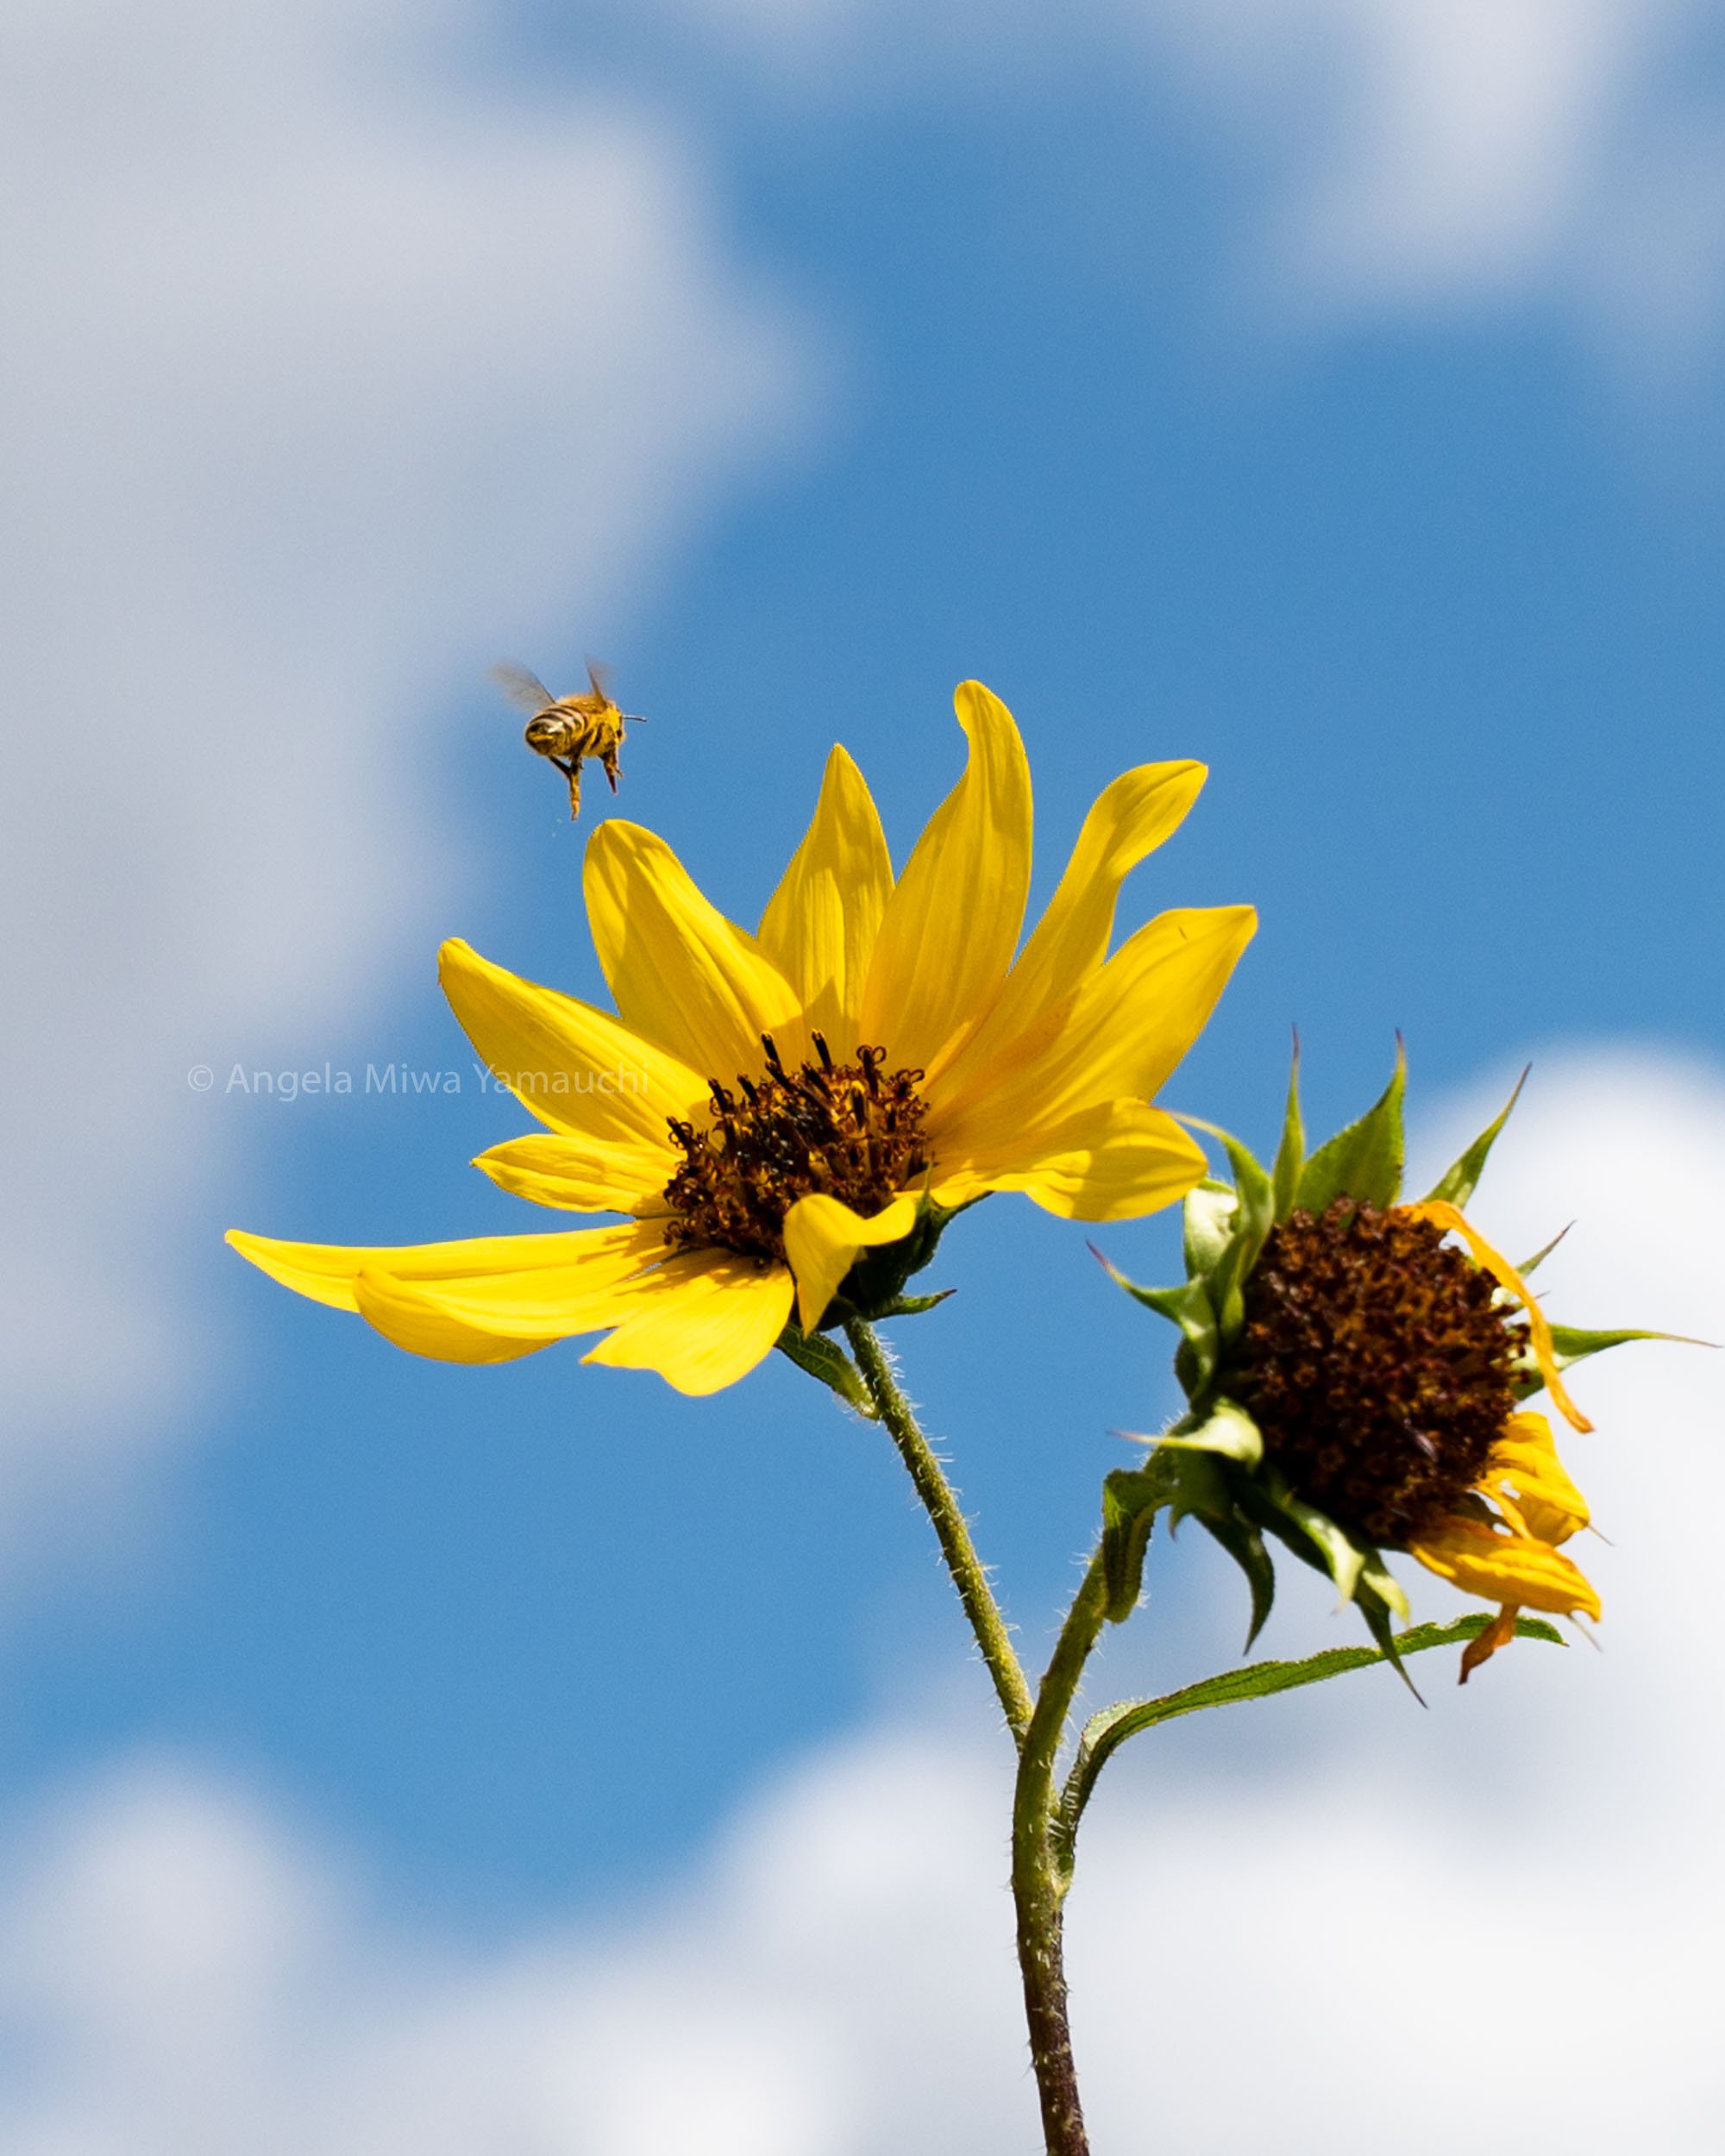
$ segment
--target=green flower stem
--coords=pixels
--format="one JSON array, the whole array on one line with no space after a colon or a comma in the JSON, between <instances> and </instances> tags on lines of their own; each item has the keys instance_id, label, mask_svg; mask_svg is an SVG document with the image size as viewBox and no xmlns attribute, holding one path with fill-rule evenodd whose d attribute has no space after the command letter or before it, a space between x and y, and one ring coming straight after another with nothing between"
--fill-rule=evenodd
<instances>
[{"instance_id":1,"label":"green flower stem","mask_svg":"<svg viewBox=\"0 0 1725 2156\"><path fill-rule=\"evenodd\" d=\"M1061 1630L1020 1752L1013 1808L1013 1883L1026 2010L1048 2156L1088 2156L1088 2148L1071 2047L1063 1962L1063 1902L1072 1877L1070 1846L1060 1834L1063 1820L1056 1780L1057 1762L1082 1672L1106 1620L1107 1585L1100 1551L1093 1558Z\"/></svg>"},{"instance_id":2,"label":"green flower stem","mask_svg":"<svg viewBox=\"0 0 1725 2156\"><path fill-rule=\"evenodd\" d=\"M892 1437L938 1537L944 1560L990 1675L1014 1743L1021 1748L1034 1711L1028 1686L956 1495L894 1377L886 1351L872 1326L862 1319L851 1319L844 1328L862 1379L880 1419Z\"/></svg>"}]
</instances>

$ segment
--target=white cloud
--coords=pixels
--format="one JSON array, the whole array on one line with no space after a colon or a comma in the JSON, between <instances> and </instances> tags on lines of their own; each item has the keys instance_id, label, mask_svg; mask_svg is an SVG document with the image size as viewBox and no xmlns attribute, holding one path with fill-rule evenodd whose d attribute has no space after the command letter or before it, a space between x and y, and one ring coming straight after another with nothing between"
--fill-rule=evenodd
<instances>
[{"instance_id":1,"label":"white cloud","mask_svg":"<svg viewBox=\"0 0 1725 2156\"><path fill-rule=\"evenodd\" d=\"M1725 292L1725 97L1707 58L1725 28L1721 0L1086 0L1056 15L1009 0L910 5L907 0L659 0L676 21L737 46L767 79L803 96L902 95L907 86L976 97L1007 83L1083 96L1087 65L1125 56L1144 72L1147 125L1185 131L1226 201L1240 301L1258 322L1323 329L1389 316L1450 318L1532 305L1576 323L1625 374L1669 379L1700 366L1716 348Z\"/></svg>"},{"instance_id":2,"label":"white cloud","mask_svg":"<svg viewBox=\"0 0 1725 2156\"><path fill-rule=\"evenodd\" d=\"M1517 1645L1460 1694L1427 1662L1433 1711L1423 1715L1381 1674L1171 1729L1110 1772L1088 1824L1071 1921L1076 2030L1100 2149L1332 2155L1391 2146L1410 2156L1563 2147L1571 2156L1699 2156L1716 2146L1720 2089L1711 1946L1725 1916L1715 1800L1724 1761L1713 1507L1725 1382L1701 1351L1640 1348L1592 1366L1580 1387L1601 1428L1568 1448L1613 1543L1587 1551L1608 1603L1603 1656ZM0 2140L25 2156L463 2156L475 2147L543 2156L891 2156L911 2147L1004 2156L1037 2146L1013 1999L999 1744L949 1719L862 1732L768 1787L684 1889L610 1930L549 1926L505 1950L461 1952L380 1918L341 1867L242 1792L179 1765L137 1767L53 1811L8 1860L5 2009L15 2035L0 2081ZM1718 1328L1725 1279L1715 1223L1725 1199L1725 1083L1646 1056L1587 1058L1544 1069L1491 1174L1481 1221L1516 1246L1580 1212L1552 1272L1552 1306L1584 1319L1659 1319ZM1316 1588L1289 1582L1308 1640L1319 1627Z\"/></svg>"},{"instance_id":3,"label":"white cloud","mask_svg":"<svg viewBox=\"0 0 1725 2156\"><path fill-rule=\"evenodd\" d=\"M656 561L724 480L756 463L806 421L816 357L783 305L730 258L702 172L674 132L606 86L552 93L474 78L482 12L392 1L14 0L0 14L0 434L9 473L3 533L9 626L1 661L9 760L0 824L8 1054L1 1077L11 1185L0 1236L1 1368L16 1410L1 1463L9 1520L21 1498L146 1443L186 1371L171 1242L204 1187L211 1117L185 1090L188 1067L299 1049L309 1014L333 1026L423 912L432 860L442 898L461 870L439 824L438 789L403 745L436 751L451 691L499 649L600 644Z\"/></svg>"}]
</instances>

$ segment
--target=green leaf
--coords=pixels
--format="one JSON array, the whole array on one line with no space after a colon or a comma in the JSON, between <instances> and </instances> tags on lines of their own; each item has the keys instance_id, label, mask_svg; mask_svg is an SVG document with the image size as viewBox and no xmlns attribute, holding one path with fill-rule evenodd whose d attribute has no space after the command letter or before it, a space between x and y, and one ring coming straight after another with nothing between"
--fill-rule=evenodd
<instances>
[{"instance_id":1,"label":"green leaf","mask_svg":"<svg viewBox=\"0 0 1725 2156\"><path fill-rule=\"evenodd\" d=\"M1295 1204L1314 1215L1320 1215L1335 1197L1347 1196L1383 1208L1394 1204L1399 1194L1405 1150L1402 1108L1406 1079L1405 1051L1398 1036L1396 1069L1386 1091L1366 1114L1326 1142L1306 1163L1298 1183Z\"/></svg>"},{"instance_id":2,"label":"green leaf","mask_svg":"<svg viewBox=\"0 0 1725 2156\"><path fill-rule=\"evenodd\" d=\"M841 1346L823 1333L805 1334L794 1322L787 1325L775 1345L800 1367L825 1383L848 1405L870 1420L879 1417L861 1376Z\"/></svg>"},{"instance_id":3,"label":"green leaf","mask_svg":"<svg viewBox=\"0 0 1725 2156\"><path fill-rule=\"evenodd\" d=\"M1255 1467L1263 1460L1263 1437L1253 1418L1235 1402L1220 1396L1204 1419L1189 1431L1178 1426L1153 1441L1158 1451L1169 1449L1208 1452L1220 1455L1248 1467Z\"/></svg>"},{"instance_id":4,"label":"green leaf","mask_svg":"<svg viewBox=\"0 0 1725 2156\"><path fill-rule=\"evenodd\" d=\"M1296 1194L1305 1163L1305 1136L1299 1095L1299 1042L1297 1030L1294 1037L1289 1081L1283 1131L1272 1169L1273 1213L1276 1222L1285 1220L1296 1203Z\"/></svg>"},{"instance_id":5,"label":"green leaf","mask_svg":"<svg viewBox=\"0 0 1725 2156\"><path fill-rule=\"evenodd\" d=\"M1190 1280L1174 1288L1145 1288L1128 1280L1092 1244L1091 1249L1115 1283L1135 1300L1178 1326L1184 1338L1176 1362L1176 1372L1189 1400L1198 1397L1215 1373L1220 1351L1217 1322L1207 1283L1201 1279Z\"/></svg>"},{"instance_id":6,"label":"green leaf","mask_svg":"<svg viewBox=\"0 0 1725 2156\"><path fill-rule=\"evenodd\" d=\"M1238 1200L1233 1186L1207 1177L1189 1193L1183 1205L1184 1260L1189 1281L1208 1275L1214 1269L1232 1235Z\"/></svg>"},{"instance_id":7,"label":"green leaf","mask_svg":"<svg viewBox=\"0 0 1725 2156\"><path fill-rule=\"evenodd\" d=\"M1263 1697L1317 1683L1391 1659L1380 1646L1331 1649L1297 1661L1272 1660L1248 1664L1154 1699L1118 1702L1091 1717L1082 1732L1078 1749L1062 1796L1057 1838L1068 1858L1080 1820L1107 1759L1129 1738L1179 1716ZM1440 1647L1466 1645L1495 1620L1490 1613L1474 1613L1447 1624L1425 1624L1394 1636L1395 1654L1402 1658ZM1543 1620L1522 1618L1516 1621L1515 1636L1563 1645L1561 1633Z\"/></svg>"},{"instance_id":8,"label":"green leaf","mask_svg":"<svg viewBox=\"0 0 1725 2156\"><path fill-rule=\"evenodd\" d=\"M1525 1066L1502 1111L1452 1165L1427 1194L1427 1200L1444 1200L1460 1207L1465 1207L1480 1178L1495 1141L1502 1130L1519 1098L1532 1067Z\"/></svg>"}]
</instances>

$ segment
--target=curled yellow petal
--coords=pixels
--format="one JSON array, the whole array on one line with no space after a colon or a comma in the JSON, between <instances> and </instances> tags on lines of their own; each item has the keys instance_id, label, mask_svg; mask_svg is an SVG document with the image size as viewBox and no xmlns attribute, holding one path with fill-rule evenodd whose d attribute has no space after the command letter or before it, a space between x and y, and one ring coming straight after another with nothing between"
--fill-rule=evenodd
<instances>
[{"instance_id":1,"label":"curled yellow petal","mask_svg":"<svg viewBox=\"0 0 1725 2156\"><path fill-rule=\"evenodd\" d=\"M1509 1418L1492 1451L1478 1487L1507 1513L1513 1505L1514 1516L1531 1536L1556 1545L1590 1523L1588 1502L1563 1468L1546 1417L1525 1411Z\"/></svg>"},{"instance_id":2,"label":"curled yellow petal","mask_svg":"<svg viewBox=\"0 0 1725 2156\"><path fill-rule=\"evenodd\" d=\"M587 847L583 882L593 942L619 1012L630 1028L705 1079L731 1080L762 1068L762 1035L792 1027L800 1017L800 1000L755 941L719 913L700 893L671 849L654 834L625 821L612 818L599 826Z\"/></svg>"},{"instance_id":3,"label":"curled yellow petal","mask_svg":"<svg viewBox=\"0 0 1725 2156\"><path fill-rule=\"evenodd\" d=\"M1571 1427L1585 1433L1594 1426L1575 1406L1562 1382L1557 1366L1549 1325L1529 1288L1514 1267L1495 1250L1453 1205L1443 1200L1428 1200L1402 1208L1409 1217L1423 1219L1460 1236L1467 1244L1477 1263L1521 1303L1527 1319L1530 1341L1546 1390Z\"/></svg>"},{"instance_id":4,"label":"curled yellow petal","mask_svg":"<svg viewBox=\"0 0 1725 2156\"><path fill-rule=\"evenodd\" d=\"M664 1145L668 1118L686 1117L706 1095L705 1079L602 1011L520 978L482 958L461 941L451 940L440 951L440 981L452 1009L479 1055L530 1112L558 1132L628 1145Z\"/></svg>"},{"instance_id":5,"label":"curled yellow petal","mask_svg":"<svg viewBox=\"0 0 1725 2156\"><path fill-rule=\"evenodd\" d=\"M543 1350L565 1336L559 1332L505 1334L461 1319L419 1290L386 1274L368 1272L359 1275L354 1282L355 1307L373 1329L399 1349L430 1359L471 1365L489 1365L518 1358Z\"/></svg>"},{"instance_id":6,"label":"curled yellow petal","mask_svg":"<svg viewBox=\"0 0 1725 2156\"><path fill-rule=\"evenodd\" d=\"M1044 1043L1063 1006L1106 956L1120 888L1126 875L1182 822L1205 781L1206 768L1189 760L1137 767L1115 779L1093 803L1055 893L1008 975L1000 996L979 1027L963 1041L949 1068L931 1074L957 1091L983 1082L998 1060L1022 1061Z\"/></svg>"},{"instance_id":7,"label":"curled yellow petal","mask_svg":"<svg viewBox=\"0 0 1725 2156\"><path fill-rule=\"evenodd\" d=\"M362 1273L379 1273L407 1282L461 1283L469 1286L495 1277L511 1280L543 1274L579 1275L596 1284L625 1275L649 1260L662 1242L658 1230L626 1224L572 1232L472 1238L407 1246L339 1246L279 1240L230 1230L226 1240L265 1274L310 1299L351 1313L359 1310L354 1285Z\"/></svg>"},{"instance_id":8,"label":"curled yellow petal","mask_svg":"<svg viewBox=\"0 0 1725 2156\"><path fill-rule=\"evenodd\" d=\"M900 1195L872 1218L865 1218L838 1199L822 1193L799 1199L787 1213L783 1232L787 1253L797 1286L799 1321L805 1332L817 1329L837 1289L862 1250L900 1241L915 1225L919 1202L913 1195Z\"/></svg>"},{"instance_id":9,"label":"curled yellow petal","mask_svg":"<svg viewBox=\"0 0 1725 2156\"><path fill-rule=\"evenodd\" d=\"M1561 1615L1581 1611L1596 1618L1601 1614L1598 1595L1577 1566L1559 1551L1545 1541L1491 1528L1481 1521L1458 1516L1445 1522L1437 1531L1408 1545L1410 1554L1428 1569L1466 1592L1498 1603L1528 1607Z\"/></svg>"},{"instance_id":10,"label":"curled yellow petal","mask_svg":"<svg viewBox=\"0 0 1725 2156\"><path fill-rule=\"evenodd\" d=\"M762 1267L751 1259L701 1254L699 1269L690 1269L676 1289L626 1320L582 1359L589 1363L656 1370L681 1393L699 1397L720 1390L747 1375L769 1353L790 1316L795 1291L790 1272L782 1266Z\"/></svg>"},{"instance_id":11,"label":"curled yellow petal","mask_svg":"<svg viewBox=\"0 0 1725 2156\"><path fill-rule=\"evenodd\" d=\"M1205 1155L1174 1118L1138 1100L1121 1100L1098 1104L1051 1128L1025 1132L997 1153L974 1156L938 1177L932 1194L940 1205L957 1205L988 1191L1018 1191L1059 1218L1097 1222L1138 1218L1182 1199L1207 1172Z\"/></svg>"},{"instance_id":12,"label":"curled yellow petal","mask_svg":"<svg viewBox=\"0 0 1725 2156\"><path fill-rule=\"evenodd\" d=\"M966 772L926 826L883 912L862 1000L861 1029L863 1040L883 1047L894 1067L932 1067L944 1043L984 1014L1001 989L1016 947L1029 890L1032 838L1032 795L1028 765L1016 725L1006 706L980 683L963 683L955 694L955 711L970 743Z\"/></svg>"},{"instance_id":13,"label":"curled yellow petal","mask_svg":"<svg viewBox=\"0 0 1725 2156\"><path fill-rule=\"evenodd\" d=\"M677 1163L668 1146L623 1145L571 1134L547 1133L523 1137L489 1149L473 1162L501 1188L543 1206L577 1211L618 1211L639 1214L666 1210L663 1192Z\"/></svg>"},{"instance_id":14,"label":"curled yellow petal","mask_svg":"<svg viewBox=\"0 0 1725 2156\"><path fill-rule=\"evenodd\" d=\"M861 1013L863 991L881 918L894 887L891 861L877 812L862 774L843 747L835 746L829 755L819 802L809 828L761 919L758 943L801 999L808 1027L824 1033L839 1062L848 1062L862 1039ZM806 1037L779 1044L792 1063L811 1052Z\"/></svg>"}]
</instances>

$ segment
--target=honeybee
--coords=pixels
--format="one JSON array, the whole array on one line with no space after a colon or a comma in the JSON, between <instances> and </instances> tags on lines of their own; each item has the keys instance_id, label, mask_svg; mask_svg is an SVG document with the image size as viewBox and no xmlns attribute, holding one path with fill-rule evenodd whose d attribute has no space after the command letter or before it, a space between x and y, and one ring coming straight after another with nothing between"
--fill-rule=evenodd
<instances>
[{"instance_id":1,"label":"honeybee","mask_svg":"<svg viewBox=\"0 0 1725 2156\"><path fill-rule=\"evenodd\" d=\"M526 745L554 763L568 781L572 821L580 816L581 764L588 757L599 760L614 794L619 776L618 758L626 723L645 723L640 715L624 713L609 695L604 670L588 660L589 692L557 698L528 669L507 661L492 667L490 677L514 703L531 714L524 732Z\"/></svg>"}]
</instances>

